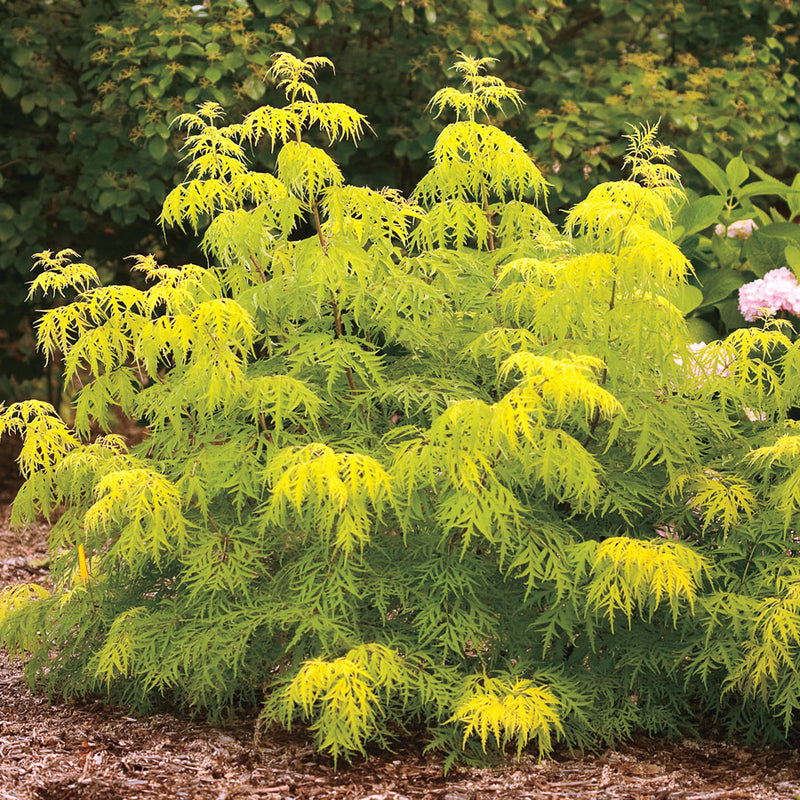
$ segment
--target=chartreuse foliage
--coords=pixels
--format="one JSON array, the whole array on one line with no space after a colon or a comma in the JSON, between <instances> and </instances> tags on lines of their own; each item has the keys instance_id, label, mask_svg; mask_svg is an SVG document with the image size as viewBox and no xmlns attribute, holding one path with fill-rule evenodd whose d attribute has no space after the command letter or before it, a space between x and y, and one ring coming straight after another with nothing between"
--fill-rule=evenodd
<instances>
[{"instance_id":1,"label":"chartreuse foliage","mask_svg":"<svg viewBox=\"0 0 800 800\"><path fill-rule=\"evenodd\" d=\"M63 353L66 376L78 388L71 426L46 404L30 401L1 408L0 429L26 435L20 465L27 480L13 505L16 522L56 515L50 538L54 588L16 587L2 593L0 636L11 653L25 658L28 677L49 693L97 694L144 709L168 702L215 716L240 704L262 703L262 724L307 722L318 746L339 758L421 727L455 759L507 747L547 753L557 740L584 747L643 732L676 733L707 719L759 740L781 738L794 724L800 689L800 570L794 556L800 497L800 430L785 417L800 388L800 348L779 324L740 330L699 352L691 348L679 305L691 270L670 232L682 189L652 126L630 130L626 179L602 184L571 209L562 230L546 216L547 183L520 143L487 120L522 103L518 92L485 72L489 61L460 56L464 87L443 89L430 102L434 113L450 119L433 148L433 164L411 197L349 185L331 155L307 135L354 143L370 128L357 110L320 100L312 80L329 62L278 54L270 69L286 100L228 124L214 102L178 119L186 131L187 177L164 202L161 223L199 231L211 266L163 266L151 255L133 259L144 288L107 286L72 252L40 252L31 294L74 292L74 299L44 314L38 344L48 354ZM89 439L95 426L108 432L118 411L145 421L148 436L133 449L113 433ZM275 174L256 172L245 155L253 145L276 152Z\"/></svg>"}]
</instances>

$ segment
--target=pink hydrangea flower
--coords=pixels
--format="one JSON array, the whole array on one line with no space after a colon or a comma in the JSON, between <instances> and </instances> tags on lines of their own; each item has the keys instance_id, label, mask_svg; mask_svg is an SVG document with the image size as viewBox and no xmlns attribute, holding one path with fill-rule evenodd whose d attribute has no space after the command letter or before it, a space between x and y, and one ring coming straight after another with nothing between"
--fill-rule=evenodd
<instances>
[{"instance_id":1,"label":"pink hydrangea flower","mask_svg":"<svg viewBox=\"0 0 800 800\"><path fill-rule=\"evenodd\" d=\"M768 315L773 315L783 310L800 317L800 288L794 273L789 269L784 267L767 272L764 278L746 284L739 289L739 309L745 319L751 322Z\"/></svg>"},{"instance_id":2,"label":"pink hydrangea flower","mask_svg":"<svg viewBox=\"0 0 800 800\"><path fill-rule=\"evenodd\" d=\"M745 239L749 238L758 226L753 219L735 221L727 226L721 224L715 225L715 234L722 237Z\"/></svg>"}]
</instances>

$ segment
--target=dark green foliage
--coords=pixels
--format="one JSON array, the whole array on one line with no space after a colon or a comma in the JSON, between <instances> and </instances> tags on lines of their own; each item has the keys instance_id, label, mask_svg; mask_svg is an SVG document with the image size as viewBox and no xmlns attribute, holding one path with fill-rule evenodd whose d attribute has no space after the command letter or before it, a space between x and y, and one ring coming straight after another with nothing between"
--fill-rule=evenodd
<instances>
[{"instance_id":1,"label":"dark green foliage","mask_svg":"<svg viewBox=\"0 0 800 800\"><path fill-rule=\"evenodd\" d=\"M738 289L749 281L764 277L767 272L788 266L800 275L800 226L791 222L800 216L800 174L796 174L791 184L778 181L758 167L747 163L741 155L735 157L723 168L701 155L684 153L688 160L713 188L716 193L699 196L692 193L677 215L673 238L690 257L695 269L694 285L688 289L681 310L692 315L690 327L696 339L706 341L722 336L746 324L738 306ZM771 202L766 210L755 203Z\"/></svg>"},{"instance_id":2,"label":"dark green foliage","mask_svg":"<svg viewBox=\"0 0 800 800\"><path fill-rule=\"evenodd\" d=\"M22 302L30 252L70 247L79 237L83 252L107 278L115 274L117 254L156 250L164 260L197 260L185 238L172 234L166 248L151 228L167 188L178 179L177 155L182 135L168 126L173 117L203 101L219 102L234 120L251 110L267 90L262 81L270 51L292 47L299 53L323 53L334 59L343 80L323 90L354 106L368 109L377 137L365 137L357 151L341 146L333 153L356 185L396 186L408 194L420 176L443 121L417 115L438 86L438 78L456 50L500 58L496 73L524 90L529 104L507 122L507 128L532 154L566 207L620 168L627 119L662 119L662 129L674 145L721 162L742 152L749 162L783 179L800 159L796 74L791 55L797 46L797 4L762 0L667 2L468 0L324 0L221 0L193 6L176 0L55 0L45 3L4 0L0 5L0 109L7 131L0 142L0 243L6 256L0 268L0 314L10 341L0 348L0 395L27 396L18 380L36 370L28 315ZM689 171L684 178L697 190L700 185ZM270 166L270 153L259 156Z\"/></svg>"},{"instance_id":3,"label":"dark green foliage","mask_svg":"<svg viewBox=\"0 0 800 800\"><path fill-rule=\"evenodd\" d=\"M680 734L712 719L728 732L773 742L792 730L800 687L794 665L800 649L800 571L793 557L800 497L800 431L785 416L800 394L800 348L780 322L741 330L697 352L677 304L685 297L690 264L669 237L683 191L652 126L629 130L625 179L594 187L558 228L542 211L549 187L522 145L486 119L520 106L519 92L485 71L490 61L460 57L464 88L437 91L430 105L446 122L413 197L348 184L335 160L309 134L331 141L358 140L368 121L350 106L320 101L312 78L330 62L281 53L270 71L287 100L226 124L220 105L209 101L177 121L186 134L187 179L166 197L161 222L199 232L212 266L165 267L151 255L134 259L143 287L107 286L72 252L41 252L31 295L75 292L75 299L44 314L38 334L45 353L63 352L67 380L80 380L71 427L46 404L32 400L0 408L0 429L26 435L20 465L27 479L13 507L16 522L65 506L50 537L55 590L17 587L2 593L0 636L10 652L25 658L30 679L52 694L98 694L145 709L167 702L215 716L243 704L263 703L263 725L307 720L318 746L338 758L420 727L454 759L508 747L547 753L557 739L579 747L613 742L637 732ZM92 423L107 429L116 410L146 421L149 436L131 451L114 434L89 442ZM246 157L251 147L275 151L275 173L256 171Z\"/></svg>"}]
</instances>

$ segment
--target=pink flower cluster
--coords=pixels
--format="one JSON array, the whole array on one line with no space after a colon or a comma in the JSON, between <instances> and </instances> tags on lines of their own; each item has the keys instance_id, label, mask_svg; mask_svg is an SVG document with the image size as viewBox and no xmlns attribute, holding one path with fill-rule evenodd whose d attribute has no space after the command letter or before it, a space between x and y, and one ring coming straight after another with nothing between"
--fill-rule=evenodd
<instances>
[{"instance_id":1,"label":"pink flower cluster","mask_svg":"<svg viewBox=\"0 0 800 800\"><path fill-rule=\"evenodd\" d=\"M753 219L747 219L734 222L727 226L721 224L715 225L715 234L722 237L726 236L730 238L746 239L750 237L754 231L758 229L758 226Z\"/></svg>"},{"instance_id":2,"label":"pink flower cluster","mask_svg":"<svg viewBox=\"0 0 800 800\"><path fill-rule=\"evenodd\" d=\"M784 267L767 272L764 277L744 285L739 289L739 309L745 319L751 322L768 315L773 315L783 310L800 317L800 288L794 273L789 269Z\"/></svg>"}]
</instances>

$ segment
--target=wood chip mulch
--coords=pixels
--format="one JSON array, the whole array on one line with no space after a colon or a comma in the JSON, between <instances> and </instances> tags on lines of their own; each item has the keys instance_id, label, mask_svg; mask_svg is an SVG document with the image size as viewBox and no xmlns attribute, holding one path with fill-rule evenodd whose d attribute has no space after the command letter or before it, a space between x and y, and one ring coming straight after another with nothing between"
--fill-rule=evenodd
<instances>
[{"instance_id":1,"label":"wood chip mulch","mask_svg":"<svg viewBox=\"0 0 800 800\"><path fill-rule=\"evenodd\" d=\"M227 726L214 726L169 715L138 717L100 703L50 703L29 690L19 670L0 649L0 800L393 800L495 800L503 797L524 800L800 800L800 753L796 750L750 750L729 742L639 740L605 752L576 757L566 753L540 763L527 756L494 769L457 769L444 776L439 760L424 755L416 742L403 742L395 753L379 754L335 770L329 760L316 754L301 735L280 734L254 743L252 718ZM12 452L0 442L0 586L47 581L46 526L35 527L22 534L8 529L9 504L16 486Z\"/></svg>"}]
</instances>

